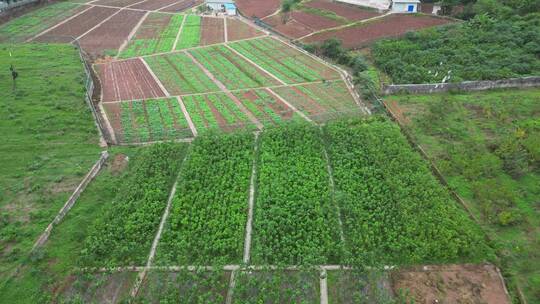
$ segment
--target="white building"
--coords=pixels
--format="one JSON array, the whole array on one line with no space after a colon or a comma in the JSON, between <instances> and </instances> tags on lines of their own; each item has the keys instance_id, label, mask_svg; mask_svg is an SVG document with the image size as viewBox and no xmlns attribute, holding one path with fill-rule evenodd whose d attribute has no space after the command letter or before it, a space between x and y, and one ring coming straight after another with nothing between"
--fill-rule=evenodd
<instances>
[{"instance_id":1,"label":"white building","mask_svg":"<svg viewBox=\"0 0 540 304\"><path fill-rule=\"evenodd\" d=\"M418 0L393 0L392 5L392 10L393 12L404 13L414 13L418 12L418 6L421 2Z\"/></svg>"},{"instance_id":2,"label":"white building","mask_svg":"<svg viewBox=\"0 0 540 304\"><path fill-rule=\"evenodd\" d=\"M391 0L336 0L339 2L351 4L365 7L369 7L374 8L381 11L388 10L390 6L391 2Z\"/></svg>"},{"instance_id":3,"label":"white building","mask_svg":"<svg viewBox=\"0 0 540 304\"><path fill-rule=\"evenodd\" d=\"M217 13L218 12L227 14L232 16L237 15L237 9L234 0L206 0L205 4L208 8Z\"/></svg>"}]
</instances>

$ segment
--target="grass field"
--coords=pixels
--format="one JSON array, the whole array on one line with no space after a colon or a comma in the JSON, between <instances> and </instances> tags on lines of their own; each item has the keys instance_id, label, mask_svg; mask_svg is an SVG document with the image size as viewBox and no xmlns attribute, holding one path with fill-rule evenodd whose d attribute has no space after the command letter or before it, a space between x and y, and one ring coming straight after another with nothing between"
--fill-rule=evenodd
<instances>
[{"instance_id":1,"label":"grass field","mask_svg":"<svg viewBox=\"0 0 540 304\"><path fill-rule=\"evenodd\" d=\"M499 252L503 259L503 270L508 276L516 276L531 304L540 300L540 245L538 241L540 237L539 205L540 199L540 92L537 88L529 90L507 90L465 94L409 95L387 97L385 101L397 109L401 109L403 122L435 162L456 192L465 199L490 235L497 240Z\"/></svg>"},{"instance_id":2,"label":"grass field","mask_svg":"<svg viewBox=\"0 0 540 304\"><path fill-rule=\"evenodd\" d=\"M6 67L0 71L0 100L2 101L0 127L3 137L3 143L0 149L0 156L3 161L0 171L0 248L0 277L7 278L9 273L28 253L34 242L56 214L86 173L99 157L98 137L91 113L84 100L84 70L77 50L68 45L48 45L27 44L23 45L0 45L0 66ZM20 73L14 90L9 69L11 63Z\"/></svg>"}]
</instances>

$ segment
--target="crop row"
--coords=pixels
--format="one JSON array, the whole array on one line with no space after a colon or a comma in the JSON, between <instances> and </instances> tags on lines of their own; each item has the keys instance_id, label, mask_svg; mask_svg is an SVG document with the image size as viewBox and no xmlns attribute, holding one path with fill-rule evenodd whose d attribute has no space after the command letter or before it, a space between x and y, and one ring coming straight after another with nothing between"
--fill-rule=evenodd
<instances>
[{"instance_id":1,"label":"crop row","mask_svg":"<svg viewBox=\"0 0 540 304\"><path fill-rule=\"evenodd\" d=\"M278 83L248 62L235 54L230 50L223 46L215 46L193 50L190 53L221 82L229 89L239 89L270 86Z\"/></svg>"},{"instance_id":2,"label":"crop row","mask_svg":"<svg viewBox=\"0 0 540 304\"><path fill-rule=\"evenodd\" d=\"M215 83L185 54L181 53L176 53L160 56L155 56L144 58L159 79L170 93L174 95L202 93L216 91L220 91Z\"/></svg>"},{"instance_id":3,"label":"crop row","mask_svg":"<svg viewBox=\"0 0 540 304\"><path fill-rule=\"evenodd\" d=\"M143 22L133 40L131 40L127 47L120 55L121 58L127 58L158 53L167 52L171 51L181 24L184 18L184 15L172 15L153 13ZM151 37L147 37L148 33L152 33Z\"/></svg>"},{"instance_id":4,"label":"crop row","mask_svg":"<svg viewBox=\"0 0 540 304\"><path fill-rule=\"evenodd\" d=\"M133 166L124 182L120 187L114 200L110 202L103 214L93 224L85 241L81 255L81 262L82 266L142 265L146 259L166 204L169 192L179 169L181 161L186 150L184 146L169 144L159 144L143 150L134 161L136 165Z\"/></svg>"},{"instance_id":5,"label":"crop row","mask_svg":"<svg viewBox=\"0 0 540 304\"><path fill-rule=\"evenodd\" d=\"M158 251L158 263L169 265L204 265L216 263L241 263L245 227L247 214L246 209L249 193L249 188L254 152L254 144L253 135L241 133L229 135L211 135L198 137L192 146L188 159L183 168L167 227L162 237Z\"/></svg>"},{"instance_id":6,"label":"crop row","mask_svg":"<svg viewBox=\"0 0 540 304\"><path fill-rule=\"evenodd\" d=\"M264 125L275 125L294 120L302 120L302 118L290 108L267 90L265 89L258 89L260 90L239 91L234 94L251 113Z\"/></svg>"},{"instance_id":7,"label":"crop row","mask_svg":"<svg viewBox=\"0 0 540 304\"><path fill-rule=\"evenodd\" d=\"M175 50L179 50L187 48L199 46L201 37L201 17L196 15L187 15L186 19Z\"/></svg>"},{"instance_id":8,"label":"crop row","mask_svg":"<svg viewBox=\"0 0 540 304\"><path fill-rule=\"evenodd\" d=\"M64 2L59 2L27 14L18 18L16 18L0 27L0 42L21 42L36 35L57 23L82 10L83 7L76 4Z\"/></svg>"}]
</instances>

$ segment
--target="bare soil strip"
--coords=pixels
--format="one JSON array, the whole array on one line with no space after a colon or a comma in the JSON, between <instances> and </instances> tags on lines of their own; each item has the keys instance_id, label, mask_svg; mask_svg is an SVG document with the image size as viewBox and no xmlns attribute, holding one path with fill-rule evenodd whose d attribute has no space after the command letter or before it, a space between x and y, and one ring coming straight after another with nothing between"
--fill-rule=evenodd
<instances>
[{"instance_id":1,"label":"bare soil strip","mask_svg":"<svg viewBox=\"0 0 540 304\"><path fill-rule=\"evenodd\" d=\"M204 16L201 23L201 38L200 42L203 46L215 44L224 42L224 18L216 18L212 17Z\"/></svg>"},{"instance_id":2,"label":"bare soil strip","mask_svg":"<svg viewBox=\"0 0 540 304\"><path fill-rule=\"evenodd\" d=\"M143 58L140 58L141 61L144 65L153 78L160 88L165 94L167 97L171 97L169 93L159 79L154 73L151 69L149 65L147 63Z\"/></svg>"},{"instance_id":3,"label":"bare soil strip","mask_svg":"<svg viewBox=\"0 0 540 304\"><path fill-rule=\"evenodd\" d=\"M228 18L226 16L224 19L224 42L227 43L228 41L228 26L227 22Z\"/></svg>"},{"instance_id":4,"label":"bare soil strip","mask_svg":"<svg viewBox=\"0 0 540 304\"><path fill-rule=\"evenodd\" d=\"M192 132L194 136L196 136L198 135L197 130L181 98L182 97L177 97L177 100L183 113Z\"/></svg>"},{"instance_id":5,"label":"bare soil strip","mask_svg":"<svg viewBox=\"0 0 540 304\"><path fill-rule=\"evenodd\" d=\"M118 51L118 56L117 54L116 59L122 52L131 40L139 28L146 19L150 13L151 12L146 12L144 16L140 19L136 26L134 27L130 33L127 38L120 47Z\"/></svg>"},{"instance_id":6,"label":"bare soil strip","mask_svg":"<svg viewBox=\"0 0 540 304\"><path fill-rule=\"evenodd\" d=\"M268 91L274 96L287 106L290 108L300 116L310 123L314 123L314 121L312 120L306 115L302 112L300 111L294 106L279 95L270 88L267 88Z\"/></svg>"},{"instance_id":7,"label":"bare soil strip","mask_svg":"<svg viewBox=\"0 0 540 304\"><path fill-rule=\"evenodd\" d=\"M325 269L322 269L320 275L320 304L328 304L328 296L327 277L327 273Z\"/></svg>"},{"instance_id":8,"label":"bare soil strip","mask_svg":"<svg viewBox=\"0 0 540 304\"><path fill-rule=\"evenodd\" d=\"M158 10L176 3L179 0L147 0L130 6L130 8L140 9L149 10Z\"/></svg>"},{"instance_id":9,"label":"bare soil strip","mask_svg":"<svg viewBox=\"0 0 540 304\"><path fill-rule=\"evenodd\" d=\"M87 31L76 37L76 40L79 40L88 34L92 31L100 26L115 16L121 12L121 10L119 10L114 13L97 24L91 28L87 30Z\"/></svg>"},{"instance_id":10,"label":"bare soil strip","mask_svg":"<svg viewBox=\"0 0 540 304\"><path fill-rule=\"evenodd\" d=\"M244 245L244 249L243 262L247 265L250 261L250 256L252 233L252 227L254 207L255 193L255 185L257 173L257 162L258 146L259 132L255 132L255 136L254 153L255 156L252 165L252 170L251 174L249 194L248 205L248 215L246 225L246 232Z\"/></svg>"},{"instance_id":11,"label":"bare soil strip","mask_svg":"<svg viewBox=\"0 0 540 304\"><path fill-rule=\"evenodd\" d=\"M70 17L51 27L38 34L33 37L30 38L25 41L26 43L31 41L49 32L66 23L88 11L93 8L93 5L82 11Z\"/></svg>"}]
</instances>

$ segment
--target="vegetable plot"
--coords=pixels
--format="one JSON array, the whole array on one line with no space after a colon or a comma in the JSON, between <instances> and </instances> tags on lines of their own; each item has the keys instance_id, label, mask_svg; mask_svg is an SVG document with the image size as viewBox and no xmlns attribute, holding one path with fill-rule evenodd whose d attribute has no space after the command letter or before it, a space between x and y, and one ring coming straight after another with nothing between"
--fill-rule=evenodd
<instances>
[{"instance_id":1,"label":"vegetable plot","mask_svg":"<svg viewBox=\"0 0 540 304\"><path fill-rule=\"evenodd\" d=\"M211 47L197 49L190 51L193 56L221 82L230 90L260 87L264 87L279 84L277 81L234 53L229 49L223 46L215 46Z\"/></svg>"},{"instance_id":2,"label":"vegetable plot","mask_svg":"<svg viewBox=\"0 0 540 304\"><path fill-rule=\"evenodd\" d=\"M133 40L131 40L126 48L120 55L121 58L127 58L171 51L184 17L183 15L174 15L155 13L151 13L138 30Z\"/></svg>"},{"instance_id":3,"label":"vegetable plot","mask_svg":"<svg viewBox=\"0 0 540 304\"><path fill-rule=\"evenodd\" d=\"M186 149L185 145L165 144L157 144L141 151L133 161L136 163L124 183L118 190L116 198L107 206L103 216L97 218L90 231L84 243L84 248L81 252L81 266L94 266L98 267L111 266L144 265L160 222L161 217L166 206L168 196Z\"/></svg>"},{"instance_id":4,"label":"vegetable plot","mask_svg":"<svg viewBox=\"0 0 540 304\"><path fill-rule=\"evenodd\" d=\"M186 19L175 50L179 50L199 46L201 37L201 17L196 15L187 15Z\"/></svg>"},{"instance_id":5,"label":"vegetable plot","mask_svg":"<svg viewBox=\"0 0 540 304\"><path fill-rule=\"evenodd\" d=\"M260 121L265 125L277 125L292 120L303 120L303 118L281 101L276 96L266 89L259 90L254 90L235 92L234 94L251 113Z\"/></svg>"},{"instance_id":6,"label":"vegetable plot","mask_svg":"<svg viewBox=\"0 0 540 304\"><path fill-rule=\"evenodd\" d=\"M255 127L242 110L238 106L235 102L224 93L219 93L215 94L184 96L182 98L188 112L195 126L198 131L213 130L220 129L226 131L230 131L239 128L246 128L250 129Z\"/></svg>"},{"instance_id":7,"label":"vegetable plot","mask_svg":"<svg viewBox=\"0 0 540 304\"><path fill-rule=\"evenodd\" d=\"M146 57L145 60L165 87L170 94L175 95L190 94L210 92L216 92L220 90L215 83L184 53L174 53L166 55Z\"/></svg>"},{"instance_id":8,"label":"vegetable plot","mask_svg":"<svg viewBox=\"0 0 540 304\"><path fill-rule=\"evenodd\" d=\"M488 258L489 253L481 231L452 200L447 192L432 175L422 158L412 150L397 126L384 120L351 120L330 123L326 128L336 188L342 213L347 250L351 255L353 263L368 265L380 263L386 265L399 264L452 262L458 260L476 260Z\"/></svg>"},{"instance_id":9,"label":"vegetable plot","mask_svg":"<svg viewBox=\"0 0 540 304\"><path fill-rule=\"evenodd\" d=\"M231 47L283 81L289 84L337 79L341 76L336 71L329 67L300 52L273 38L263 38L231 43Z\"/></svg>"},{"instance_id":10,"label":"vegetable plot","mask_svg":"<svg viewBox=\"0 0 540 304\"><path fill-rule=\"evenodd\" d=\"M161 265L212 265L216 263L240 263L242 259L244 232L246 223L250 181L254 151L254 137L250 133L231 135L210 135L198 137L192 146L188 159L184 165L166 229L163 233L157 255L157 263Z\"/></svg>"},{"instance_id":11,"label":"vegetable plot","mask_svg":"<svg viewBox=\"0 0 540 304\"><path fill-rule=\"evenodd\" d=\"M340 247L339 226L335 204L332 199L329 176L318 129L306 124L291 124L277 129L268 129L262 134L258 183L258 194L255 205L253 246L252 251L252 259L254 264L302 265L311 264L340 263Z\"/></svg>"}]
</instances>

